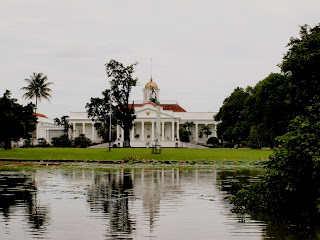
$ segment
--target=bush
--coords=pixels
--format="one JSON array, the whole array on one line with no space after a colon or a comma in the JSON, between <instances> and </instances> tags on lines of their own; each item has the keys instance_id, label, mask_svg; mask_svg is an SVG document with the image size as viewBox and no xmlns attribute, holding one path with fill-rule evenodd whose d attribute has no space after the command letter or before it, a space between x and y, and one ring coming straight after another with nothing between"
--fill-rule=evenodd
<instances>
[{"instance_id":1,"label":"bush","mask_svg":"<svg viewBox=\"0 0 320 240\"><path fill-rule=\"evenodd\" d=\"M30 148L32 145L30 140L29 139L26 139L25 138L24 143L23 147L26 148Z\"/></svg>"},{"instance_id":2,"label":"bush","mask_svg":"<svg viewBox=\"0 0 320 240\"><path fill-rule=\"evenodd\" d=\"M207 141L208 146L209 144L212 145L219 145L220 142L219 142L218 138L214 137L210 137Z\"/></svg>"},{"instance_id":3,"label":"bush","mask_svg":"<svg viewBox=\"0 0 320 240\"><path fill-rule=\"evenodd\" d=\"M224 144L223 142L223 147L226 148L234 148L234 144L230 142L225 142Z\"/></svg>"},{"instance_id":4,"label":"bush","mask_svg":"<svg viewBox=\"0 0 320 240\"><path fill-rule=\"evenodd\" d=\"M72 143L68 136L69 135L62 135L59 137L53 137L51 141L52 141L52 145L55 147L71 147L72 145Z\"/></svg>"},{"instance_id":5,"label":"bush","mask_svg":"<svg viewBox=\"0 0 320 240\"><path fill-rule=\"evenodd\" d=\"M84 135L85 134L80 134L78 138L77 136L74 140L74 146L76 147L85 148L91 145L91 140Z\"/></svg>"},{"instance_id":6,"label":"bush","mask_svg":"<svg viewBox=\"0 0 320 240\"><path fill-rule=\"evenodd\" d=\"M47 141L43 138L39 138L38 140L38 144L37 147L50 147L50 144L46 142Z\"/></svg>"}]
</instances>

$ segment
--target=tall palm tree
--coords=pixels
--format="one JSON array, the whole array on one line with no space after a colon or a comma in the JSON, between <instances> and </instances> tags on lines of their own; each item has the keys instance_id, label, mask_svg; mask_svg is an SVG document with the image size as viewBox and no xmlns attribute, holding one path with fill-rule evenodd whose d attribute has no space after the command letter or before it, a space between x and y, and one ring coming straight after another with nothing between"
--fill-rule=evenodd
<instances>
[{"instance_id":1,"label":"tall palm tree","mask_svg":"<svg viewBox=\"0 0 320 240\"><path fill-rule=\"evenodd\" d=\"M53 91L48 87L54 83L50 82L47 82L47 76L46 76L42 73L32 73L34 74L29 76L31 77L24 80L29 84L25 87L22 87L21 90L26 90L26 92L23 96L24 99L30 99L34 98L36 99L35 108L35 114L37 113L37 109L38 99L40 102L42 98L46 99L46 100L50 101L51 96L49 92Z\"/></svg>"}]
</instances>

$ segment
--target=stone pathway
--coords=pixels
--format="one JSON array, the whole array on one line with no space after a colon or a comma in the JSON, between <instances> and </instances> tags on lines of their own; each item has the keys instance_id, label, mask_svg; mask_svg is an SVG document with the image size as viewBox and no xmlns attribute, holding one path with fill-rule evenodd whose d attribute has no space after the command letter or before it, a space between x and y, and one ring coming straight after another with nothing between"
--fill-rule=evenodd
<instances>
[{"instance_id":1,"label":"stone pathway","mask_svg":"<svg viewBox=\"0 0 320 240\"><path fill-rule=\"evenodd\" d=\"M89 148L109 148L109 144L107 143L102 143L104 144L100 144L88 147Z\"/></svg>"},{"instance_id":2,"label":"stone pathway","mask_svg":"<svg viewBox=\"0 0 320 240\"><path fill-rule=\"evenodd\" d=\"M183 147L188 148L194 148L203 149L208 148L204 146L191 143L183 143ZM104 144L93 145L95 146L91 146L88 148L108 148L109 146L109 144L107 143L102 143Z\"/></svg>"},{"instance_id":3,"label":"stone pathway","mask_svg":"<svg viewBox=\"0 0 320 240\"><path fill-rule=\"evenodd\" d=\"M204 146L191 143L183 143L183 146L187 148L203 148L201 149L208 148Z\"/></svg>"}]
</instances>

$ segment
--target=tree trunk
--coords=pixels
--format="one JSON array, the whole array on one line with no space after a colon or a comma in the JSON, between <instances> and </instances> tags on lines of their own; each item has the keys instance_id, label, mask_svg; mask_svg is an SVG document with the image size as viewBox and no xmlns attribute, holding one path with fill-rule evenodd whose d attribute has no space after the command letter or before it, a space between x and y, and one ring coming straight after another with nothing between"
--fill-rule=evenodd
<instances>
[{"instance_id":1,"label":"tree trunk","mask_svg":"<svg viewBox=\"0 0 320 240\"><path fill-rule=\"evenodd\" d=\"M130 147L130 130L129 128L125 126L124 129L124 140L123 147Z\"/></svg>"},{"instance_id":2,"label":"tree trunk","mask_svg":"<svg viewBox=\"0 0 320 240\"><path fill-rule=\"evenodd\" d=\"M35 143L37 130L37 122L36 124L36 128L32 133L32 142L31 140L32 147ZM36 96L35 112L36 119L37 117L37 104L38 100L37 102L38 97Z\"/></svg>"}]
</instances>

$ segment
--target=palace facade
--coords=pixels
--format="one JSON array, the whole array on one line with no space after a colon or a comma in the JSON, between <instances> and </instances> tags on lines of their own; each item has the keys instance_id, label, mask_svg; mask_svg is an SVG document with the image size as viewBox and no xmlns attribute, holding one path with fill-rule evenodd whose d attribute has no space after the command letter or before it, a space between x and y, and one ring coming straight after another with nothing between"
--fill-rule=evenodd
<instances>
[{"instance_id":1,"label":"palace facade","mask_svg":"<svg viewBox=\"0 0 320 240\"><path fill-rule=\"evenodd\" d=\"M179 140L179 129L185 122L193 122L194 126L190 129L192 132L191 142L198 144L204 143L208 138L212 136L216 137L216 127L217 123L214 119L215 112L188 112L178 104L178 100L162 100L159 98L160 94L160 90L155 82L151 79L145 86L143 90L143 100L134 100L134 106L136 118L134 121L134 126L130 134L130 142L132 147L147 147L151 146L155 143L156 131L156 109L157 105L150 101L151 97L155 97L160 103L160 145L163 147L184 147L183 143ZM97 133L94 127L94 122L88 117L86 112L70 112L69 123L73 125L72 138L78 137L80 134L84 134L94 142L98 143L102 141L101 137ZM62 135L62 128L58 126L53 126L53 121L48 119L44 116L38 116L39 122L37 129L37 138L45 138L47 142L51 142L52 137L56 137ZM123 147L123 130L120 126L116 126L116 139L113 140L113 144L115 144L119 147ZM208 137L201 133L201 127L207 125L212 129L212 134Z\"/></svg>"}]
</instances>

